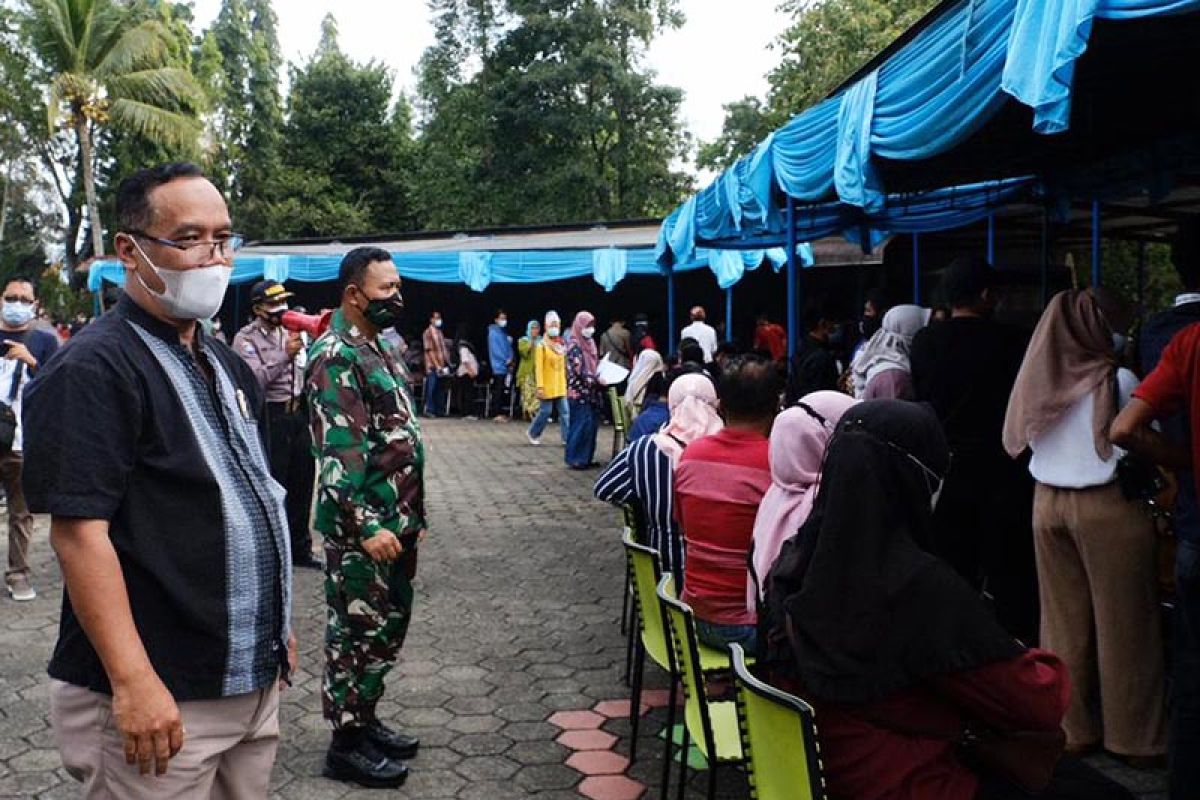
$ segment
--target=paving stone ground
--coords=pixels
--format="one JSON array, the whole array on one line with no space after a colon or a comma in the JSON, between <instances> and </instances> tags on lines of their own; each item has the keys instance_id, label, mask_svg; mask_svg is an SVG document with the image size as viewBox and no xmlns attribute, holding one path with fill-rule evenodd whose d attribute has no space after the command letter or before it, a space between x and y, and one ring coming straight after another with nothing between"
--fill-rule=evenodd
<instances>
[{"instance_id":1,"label":"paving stone ground","mask_svg":"<svg viewBox=\"0 0 1200 800\"><path fill-rule=\"evenodd\" d=\"M534 796L548 800L578 800L581 789L596 797L638 796L636 782L649 787L647 796L658 796L663 709L651 710L643 720L637 762L627 770L631 782L589 779L566 762L599 772L621 772L629 747L628 719L598 719L599 729L618 738L611 755L581 755L558 741L564 731L548 721L556 712L591 710L600 702L629 698L623 682L624 642L618 628L623 570L616 511L596 505L589 492L596 473L565 470L555 431L548 431L539 449L525 443L523 425L436 419L425 424L430 454L429 489L432 526L420 558L414 621L398 668L392 675L379 713L424 741L407 784L394 792L360 789L319 777L329 733L320 713L319 683L324 616L319 573L297 572L295 615L301 650L299 675L281 703L282 740L272 780L272 797L281 800L349 800L383 796L501 800ZM46 520L38 520L34 559L39 599L22 605L0 598L0 798L70 798L79 790L63 770L48 727L46 664L56 636L62 585L46 540ZM1103 758L1097 763L1148 800L1165 798L1162 772L1134 773ZM748 798L744 777L728 769L720 785L722 798ZM610 736L571 736L563 741L606 749L613 743ZM598 455L604 459L611 447L611 428L601 428ZM647 688L662 688L666 682L648 667ZM702 797L703 775L694 778L688 797Z\"/></svg>"}]
</instances>

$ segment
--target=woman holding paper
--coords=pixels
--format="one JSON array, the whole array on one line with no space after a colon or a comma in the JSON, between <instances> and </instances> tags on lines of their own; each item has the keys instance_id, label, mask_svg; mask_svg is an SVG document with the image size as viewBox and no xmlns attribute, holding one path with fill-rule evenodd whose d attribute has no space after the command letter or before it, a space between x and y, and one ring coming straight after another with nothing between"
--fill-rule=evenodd
<instances>
[{"instance_id":1,"label":"woman holding paper","mask_svg":"<svg viewBox=\"0 0 1200 800\"><path fill-rule=\"evenodd\" d=\"M566 354L567 368L567 391L570 413L565 460L571 469L587 469L594 465L593 459L595 452L599 410L603 402L603 380L598 376L599 360L597 347L593 337L595 333L595 317L590 312L581 311L576 314L572 327L572 337Z\"/></svg>"}]
</instances>

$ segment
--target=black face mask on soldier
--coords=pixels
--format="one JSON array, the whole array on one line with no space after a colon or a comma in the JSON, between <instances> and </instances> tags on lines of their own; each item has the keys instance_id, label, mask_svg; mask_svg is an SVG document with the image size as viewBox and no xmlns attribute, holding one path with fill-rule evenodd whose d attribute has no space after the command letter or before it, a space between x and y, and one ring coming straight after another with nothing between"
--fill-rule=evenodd
<instances>
[{"instance_id":1,"label":"black face mask on soldier","mask_svg":"<svg viewBox=\"0 0 1200 800\"><path fill-rule=\"evenodd\" d=\"M365 318L373 325L381 329L394 326L399 320L404 310L404 303L401 295L399 291L386 298L380 298L370 299L363 313Z\"/></svg>"}]
</instances>

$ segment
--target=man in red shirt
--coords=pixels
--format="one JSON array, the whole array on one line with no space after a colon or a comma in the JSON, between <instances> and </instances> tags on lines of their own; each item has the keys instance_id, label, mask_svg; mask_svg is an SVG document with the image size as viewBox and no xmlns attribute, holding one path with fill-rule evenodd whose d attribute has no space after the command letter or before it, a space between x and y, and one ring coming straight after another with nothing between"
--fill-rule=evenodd
<instances>
[{"instance_id":1,"label":"man in red shirt","mask_svg":"<svg viewBox=\"0 0 1200 800\"><path fill-rule=\"evenodd\" d=\"M746 608L748 557L757 509L771 481L768 453L768 438L778 406L782 387L778 371L772 363L755 355L733 359L721 373L717 393L726 426L721 432L695 440L683 453L675 473L675 514L684 534L685 558L682 599L694 610L700 640L719 649L734 641L752 652L756 647L755 615Z\"/></svg>"},{"instance_id":2,"label":"man in red shirt","mask_svg":"<svg viewBox=\"0 0 1200 800\"><path fill-rule=\"evenodd\" d=\"M1200 322L1184 328L1174 336L1164 350L1157 366L1134 392L1134 397L1113 422L1109 435L1113 443L1168 467L1189 471L1200 491L1200 472L1192 469L1193 463L1200 463L1200 435L1200 356ZM1191 797L1200 779L1200 544L1185 526L1176 530L1178 544L1175 569L1177 599L1173 621L1175 646L1172 688L1172 717L1169 733L1171 799ZM1183 413L1190 433L1190 447L1172 441L1149 426L1157 419L1166 420L1176 413Z\"/></svg>"},{"instance_id":3,"label":"man in red shirt","mask_svg":"<svg viewBox=\"0 0 1200 800\"><path fill-rule=\"evenodd\" d=\"M758 315L753 345L754 349L769 352L772 360L779 362L785 359L787 351L787 335L785 329L777 323L771 322L765 312Z\"/></svg>"}]
</instances>

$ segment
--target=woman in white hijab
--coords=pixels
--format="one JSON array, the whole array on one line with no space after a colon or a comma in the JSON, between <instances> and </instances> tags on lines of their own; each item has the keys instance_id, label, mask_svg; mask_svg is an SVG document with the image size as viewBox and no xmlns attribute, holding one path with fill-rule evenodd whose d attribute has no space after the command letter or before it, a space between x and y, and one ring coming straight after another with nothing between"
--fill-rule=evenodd
<instances>
[{"instance_id":1,"label":"woman in white hijab","mask_svg":"<svg viewBox=\"0 0 1200 800\"><path fill-rule=\"evenodd\" d=\"M884 399L912 400L915 396L913 389L909 356L913 337L929 322L932 310L915 305L900 305L892 308L885 314L881 327L861 350L852 363L851 368L855 397L861 400Z\"/></svg>"},{"instance_id":2,"label":"woman in white hijab","mask_svg":"<svg viewBox=\"0 0 1200 800\"><path fill-rule=\"evenodd\" d=\"M660 354L655 349L645 349L637 357L630 374L624 400L634 417L640 412L645 398L646 389L650 379L654 374L665 372L665 364Z\"/></svg>"}]
</instances>

